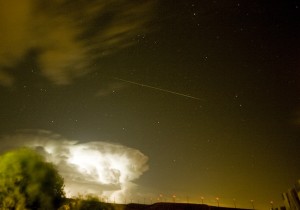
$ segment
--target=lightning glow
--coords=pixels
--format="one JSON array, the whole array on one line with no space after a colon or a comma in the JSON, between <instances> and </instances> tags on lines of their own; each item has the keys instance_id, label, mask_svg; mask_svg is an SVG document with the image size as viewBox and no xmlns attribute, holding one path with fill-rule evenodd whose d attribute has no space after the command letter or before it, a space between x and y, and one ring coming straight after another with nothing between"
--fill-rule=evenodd
<instances>
[{"instance_id":1,"label":"lightning glow","mask_svg":"<svg viewBox=\"0 0 300 210\"><path fill-rule=\"evenodd\" d=\"M124 200L124 196L132 191L134 185L133 181L137 179L148 169L147 162L148 158L138 150L121 145L104 142L94 142L80 143L76 141L65 139L58 135L47 131L39 131L35 132L27 131L10 136L6 136L1 142L6 146L6 150L26 146L36 150L45 157L47 161L52 162L58 169L60 173L64 178L65 182L65 189L67 196L71 197L80 194L92 194L121 202Z\"/></svg>"}]
</instances>

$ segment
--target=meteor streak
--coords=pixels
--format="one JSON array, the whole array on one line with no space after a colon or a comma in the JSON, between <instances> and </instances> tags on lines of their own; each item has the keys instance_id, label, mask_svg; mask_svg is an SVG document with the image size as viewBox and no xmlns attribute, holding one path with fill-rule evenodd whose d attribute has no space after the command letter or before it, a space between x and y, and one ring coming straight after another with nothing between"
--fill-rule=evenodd
<instances>
[{"instance_id":1,"label":"meteor streak","mask_svg":"<svg viewBox=\"0 0 300 210\"><path fill-rule=\"evenodd\" d=\"M132 84L140 86L149 88L164 92L173 94L189 98L196 100L200 100L202 101L204 100L193 96L188 95L176 92L165 89L160 88L152 86L139 83L127 80L126 80L119 78L113 77L113 79L121 81Z\"/></svg>"}]
</instances>

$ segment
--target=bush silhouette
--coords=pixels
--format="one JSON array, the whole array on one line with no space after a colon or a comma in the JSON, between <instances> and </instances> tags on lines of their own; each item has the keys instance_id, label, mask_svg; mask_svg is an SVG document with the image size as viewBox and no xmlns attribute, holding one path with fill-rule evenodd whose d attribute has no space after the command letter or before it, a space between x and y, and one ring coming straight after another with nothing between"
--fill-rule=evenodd
<instances>
[{"instance_id":1,"label":"bush silhouette","mask_svg":"<svg viewBox=\"0 0 300 210\"><path fill-rule=\"evenodd\" d=\"M51 163L45 162L43 157L31 150L25 148L8 152L0 156L0 209L8 210L13 209L19 210L32 209L50 210L57 209L62 203L65 197L63 189L63 179Z\"/></svg>"},{"instance_id":2,"label":"bush silhouette","mask_svg":"<svg viewBox=\"0 0 300 210\"><path fill-rule=\"evenodd\" d=\"M86 196L87 197L80 196L76 198L70 199L66 204L62 206L59 210L114 210L114 207L110 204L101 202L98 198L90 195Z\"/></svg>"}]
</instances>

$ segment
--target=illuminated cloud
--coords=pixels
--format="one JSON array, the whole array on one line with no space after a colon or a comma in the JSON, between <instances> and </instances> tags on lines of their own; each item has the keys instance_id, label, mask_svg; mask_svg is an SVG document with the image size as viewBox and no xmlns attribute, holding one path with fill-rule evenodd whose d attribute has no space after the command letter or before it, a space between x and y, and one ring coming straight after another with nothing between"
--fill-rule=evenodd
<instances>
[{"instance_id":1,"label":"illuminated cloud","mask_svg":"<svg viewBox=\"0 0 300 210\"><path fill-rule=\"evenodd\" d=\"M79 77L92 70L92 65L95 60L99 58L129 46L133 44L134 36L145 31L147 23L151 16L152 5L154 1L141 1L119 0L103 1L99 0L87 1L73 0L75 1L59 0L48 1L30 0L24 0L20 1L16 0L0 0L0 85L11 86L15 80L12 76L8 76L10 71L30 53L36 53L36 61L40 70L42 75L52 82L59 85L71 83L74 78Z\"/></svg>"},{"instance_id":2,"label":"illuminated cloud","mask_svg":"<svg viewBox=\"0 0 300 210\"><path fill-rule=\"evenodd\" d=\"M52 162L58 169L60 173L64 178L65 182L65 190L68 196L75 196L79 194L93 194L110 199L115 199L120 202L124 201L124 196L131 193L135 185L133 181L139 178L148 168L147 162L148 158L138 150L121 145L98 141L81 143L77 141L66 139L57 134L47 131L40 131L24 130L13 135L5 136L1 139L0 153L14 148L26 146L35 149L47 159L47 161Z\"/></svg>"}]
</instances>

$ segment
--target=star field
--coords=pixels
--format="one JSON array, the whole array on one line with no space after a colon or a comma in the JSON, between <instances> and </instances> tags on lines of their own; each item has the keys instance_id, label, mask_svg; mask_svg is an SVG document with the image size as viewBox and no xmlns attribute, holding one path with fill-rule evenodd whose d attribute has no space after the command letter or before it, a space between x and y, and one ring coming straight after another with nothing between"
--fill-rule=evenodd
<instances>
[{"instance_id":1,"label":"star field","mask_svg":"<svg viewBox=\"0 0 300 210\"><path fill-rule=\"evenodd\" d=\"M49 131L55 136L62 135L61 139L75 140L83 144L91 141L121 144L128 152L132 147L146 156L148 169L139 169L141 173L132 181L137 187L127 192L127 200L156 200L161 195L169 202L176 196L176 201L204 203L223 206L251 208L253 204L260 209L268 208L271 200L275 206L282 205L281 194L294 184L299 177L300 98L299 91L300 26L299 3L295 1L268 2L264 1L175 1L171 0L134 3L128 1L105 3L97 0L93 3L58 1L47 9L33 0L23 1L19 8L5 2L5 8L10 14L0 8L1 26L6 33L0 39L0 119L0 135L13 137L21 130ZM15 28L10 19L15 21L19 31ZM0 151L6 148L3 142ZM29 5L36 5L28 11Z\"/></svg>"}]
</instances>

